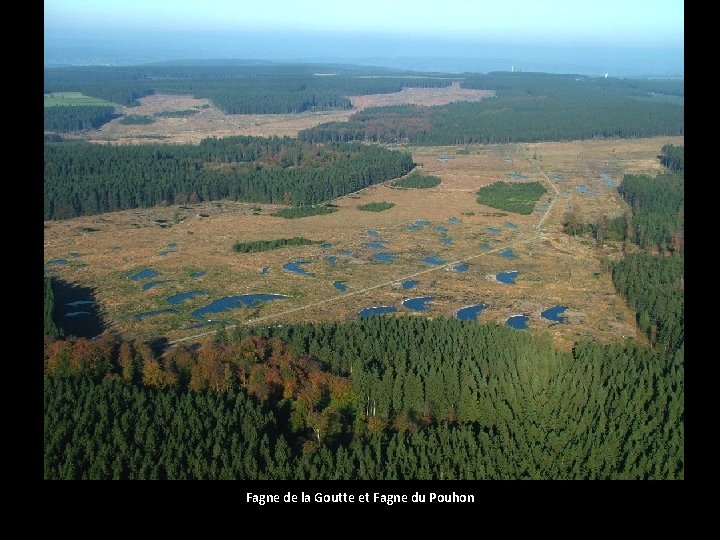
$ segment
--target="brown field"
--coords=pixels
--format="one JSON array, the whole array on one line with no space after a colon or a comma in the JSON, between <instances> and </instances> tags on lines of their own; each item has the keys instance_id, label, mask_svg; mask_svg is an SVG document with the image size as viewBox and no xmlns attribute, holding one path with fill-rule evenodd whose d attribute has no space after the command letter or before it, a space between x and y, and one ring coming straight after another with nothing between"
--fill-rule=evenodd
<instances>
[{"instance_id":1,"label":"brown field","mask_svg":"<svg viewBox=\"0 0 720 540\"><path fill-rule=\"evenodd\" d=\"M478 101L495 93L491 91L463 89L455 82L452 86L443 88L407 88L393 94L378 94L349 97L354 107L350 110L309 112L295 114L227 115L209 103L208 99L198 99L188 96L156 94L139 99L140 105L132 108L120 107L121 112L134 115L153 115L159 112L196 109L200 112L184 118L167 118L157 117L155 123L144 125L122 125L117 118L88 135L89 140L100 143L143 144L161 141L175 143L197 143L210 136L223 137L237 135L268 136L297 136L298 132L326 122L345 122L353 114L367 107L400 104L441 105L456 101ZM162 134L162 138L154 139L150 136Z\"/></svg>"},{"instance_id":2,"label":"brown field","mask_svg":"<svg viewBox=\"0 0 720 540\"><path fill-rule=\"evenodd\" d=\"M435 297L426 314L430 316L452 316L458 308L482 302L490 306L478 320L504 322L511 314L530 313L529 329L551 333L559 347L567 347L583 336L608 341L636 335L633 313L614 292L609 275L602 273L599 255L619 256L621 247L612 244L599 251L589 239L571 238L561 232L562 217L573 206L584 216L617 215L625 211L625 202L597 174L608 171L618 183L624 171L658 172L655 156L664 143L683 144L683 137L513 145L468 146L469 155L457 154L458 147L410 147L414 159L424 172L437 175L444 181L436 188L421 190L397 189L381 184L334 201L341 209L334 214L291 220L269 216L275 208L264 204L259 215L253 215L253 204L224 201L188 206L130 210L45 224L45 260L78 252L82 256L52 271L66 280L94 288L110 327L131 337L166 336L172 340L200 333L202 329L186 328L194 322L190 311L222 296L255 292L283 293L292 297L255 308L235 310L213 316L224 320L273 324L353 318L364 307L390 304L398 307L398 314L410 312L399 304L403 299L427 294ZM475 194L478 188L514 172L545 183L549 190L531 216L521 216L478 205ZM332 243L327 251L318 245L283 248L261 253L239 254L232 252L233 242L299 236ZM167 308L167 295L195 289L209 290L210 297L201 296L177 306L179 315L162 315L137 322L134 317L137 312ZM366 230L375 228L397 260L391 264L373 261ZM568 306L568 324L553 325L539 316L541 311L559 303ZM449 263L466 260L470 270L462 273L420 262L426 255L438 255ZM281 269L284 262L303 259L315 277L303 277ZM380 201L394 202L397 206L379 213L357 211L357 205ZM495 273L508 270L520 271L516 286L496 282ZM148 266L162 275L139 283L127 277ZM165 279L174 281L143 292L142 282ZM419 219L429 220L430 226L414 233L407 226ZM446 226L453 245L442 245L437 226ZM397 284L412 277L420 282L413 290L401 290ZM348 292L342 293L332 287L335 280L347 281ZM518 258L504 259L498 251L510 246ZM562 182L548 182L546 174L561 173ZM579 194L577 184L596 190L596 194ZM194 281L188 274L199 269L208 273ZM177 243L177 250L161 255L169 243ZM542 205L554 199L545 218ZM324 261L329 255L339 258L335 265ZM487 233L485 227L498 227L498 234ZM487 253L479 244L489 242L492 249ZM159 219L168 220L164 229L155 221ZM352 250L351 256L340 255L339 250ZM270 267L267 276L259 273L264 266ZM460 218L462 223L447 222L450 217ZM506 228L505 222L517 224L517 229ZM85 226L99 231L82 232Z\"/></svg>"}]
</instances>

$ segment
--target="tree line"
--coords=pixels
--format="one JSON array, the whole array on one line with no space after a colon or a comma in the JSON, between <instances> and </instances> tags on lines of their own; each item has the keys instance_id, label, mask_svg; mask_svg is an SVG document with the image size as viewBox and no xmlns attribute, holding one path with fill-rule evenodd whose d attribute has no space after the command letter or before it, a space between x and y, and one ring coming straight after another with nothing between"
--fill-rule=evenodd
<instances>
[{"instance_id":1,"label":"tree line","mask_svg":"<svg viewBox=\"0 0 720 540\"><path fill-rule=\"evenodd\" d=\"M314 204L356 191L370 185L402 176L415 166L409 153L356 144L312 145L288 138L231 137L222 139L206 139L198 145L175 145L109 146L80 143L46 143L44 161L45 219L62 219L123 209L177 203L181 204L226 198L254 202L289 204L297 206Z\"/></svg>"},{"instance_id":2,"label":"tree line","mask_svg":"<svg viewBox=\"0 0 720 540\"><path fill-rule=\"evenodd\" d=\"M500 325L442 319L376 317L357 321L221 331L198 348L176 347L157 357L145 343L118 341L107 335L97 340L45 340L45 474L47 478L355 478L682 478L684 474L682 352L651 351L628 344L577 343L571 352L554 351L548 338L519 333ZM76 402L85 404L78 414Z\"/></svg>"},{"instance_id":3,"label":"tree line","mask_svg":"<svg viewBox=\"0 0 720 540\"><path fill-rule=\"evenodd\" d=\"M102 125L119 116L114 111L114 107L110 106L77 106L60 106L44 107L44 128L46 131L59 132L67 132L82 131L99 128Z\"/></svg>"}]
</instances>

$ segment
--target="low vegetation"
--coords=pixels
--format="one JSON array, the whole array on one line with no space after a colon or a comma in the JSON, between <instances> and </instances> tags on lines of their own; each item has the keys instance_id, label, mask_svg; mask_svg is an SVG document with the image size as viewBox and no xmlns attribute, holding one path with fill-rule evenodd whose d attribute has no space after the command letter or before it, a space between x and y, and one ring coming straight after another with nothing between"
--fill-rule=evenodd
<instances>
[{"instance_id":1,"label":"low vegetation","mask_svg":"<svg viewBox=\"0 0 720 540\"><path fill-rule=\"evenodd\" d=\"M532 213L537 202L548 190L538 182L519 183L496 182L480 189L477 193L477 199L478 203L502 210L527 215Z\"/></svg>"},{"instance_id":2,"label":"low vegetation","mask_svg":"<svg viewBox=\"0 0 720 540\"><path fill-rule=\"evenodd\" d=\"M159 112L155 114L156 117L169 118L184 118L200 112L199 110L195 109L183 109L185 110L169 111L165 111Z\"/></svg>"},{"instance_id":3,"label":"low vegetation","mask_svg":"<svg viewBox=\"0 0 720 540\"><path fill-rule=\"evenodd\" d=\"M375 202L357 206L357 209L363 211L380 212L394 207L395 203L384 201L380 202Z\"/></svg>"},{"instance_id":4,"label":"low vegetation","mask_svg":"<svg viewBox=\"0 0 720 540\"><path fill-rule=\"evenodd\" d=\"M428 175L413 171L412 173L392 183L393 187L423 189L435 187L441 183L441 180L438 176Z\"/></svg>"},{"instance_id":5,"label":"low vegetation","mask_svg":"<svg viewBox=\"0 0 720 540\"><path fill-rule=\"evenodd\" d=\"M309 245L321 243L317 241L313 241L303 237L294 237L287 239L260 240L249 242L236 242L233 247L233 251L240 253L250 253L268 251L279 248L289 246L294 246Z\"/></svg>"},{"instance_id":6,"label":"low vegetation","mask_svg":"<svg viewBox=\"0 0 720 540\"><path fill-rule=\"evenodd\" d=\"M316 205L318 206L306 206L281 209L271 215L288 219L294 219L320 215L326 215L337 211L337 208L327 207L329 206Z\"/></svg>"}]
</instances>

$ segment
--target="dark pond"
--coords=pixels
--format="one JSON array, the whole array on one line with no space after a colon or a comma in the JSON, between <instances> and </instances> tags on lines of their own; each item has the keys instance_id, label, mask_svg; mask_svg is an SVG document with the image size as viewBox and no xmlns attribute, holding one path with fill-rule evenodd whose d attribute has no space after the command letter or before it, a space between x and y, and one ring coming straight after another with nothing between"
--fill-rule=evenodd
<instances>
[{"instance_id":1,"label":"dark pond","mask_svg":"<svg viewBox=\"0 0 720 540\"><path fill-rule=\"evenodd\" d=\"M55 259L51 259L45 264L49 265L56 266L61 266L69 264L68 260L64 258L57 258Z\"/></svg>"},{"instance_id":2,"label":"dark pond","mask_svg":"<svg viewBox=\"0 0 720 540\"><path fill-rule=\"evenodd\" d=\"M448 232L448 228L444 226L441 225L436 228L436 229L439 233L444 234Z\"/></svg>"},{"instance_id":3,"label":"dark pond","mask_svg":"<svg viewBox=\"0 0 720 540\"><path fill-rule=\"evenodd\" d=\"M453 268L454 271L460 272L464 272L468 271L469 267L467 263L462 263L455 265Z\"/></svg>"},{"instance_id":4,"label":"dark pond","mask_svg":"<svg viewBox=\"0 0 720 540\"><path fill-rule=\"evenodd\" d=\"M77 252L73 252L69 253L69 256L73 258L77 258L81 257L81 254Z\"/></svg>"},{"instance_id":5,"label":"dark pond","mask_svg":"<svg viewBox=\"0 0 720 540\"><path fill-rule=\"evenodd\" d=\"M359 317L363 318L367 318L372 316L390 313L396 312L397 308L393 306L372 306L374 307L369 307L362 310L358 313Z\"/></svg>"},{"instance_id":6,"label":"dark pond","mask_svg":"<svg viewBox=\"0 0 720 540\"><path fill-rule=\"evenodd\" d=\"M518 273L517 271L507 271L505 272L501 272L496 275L496 278L499 282L512 285L516 284L515 280L516 280Z\"/></svg>"},{"instance_id":7,"label":"dark pond","mask_svg":"<svg viewBox=\"0 0 720 540\"><path fill-rule=\"evenodd\" d=\"M515 315L507 319L506 324L512 328L520 330L527 328L528 315Z\"/></svg>"},{"instance_id":8,"label":"dark pond","mask_svg":"<svg viewBox=\"0 0 720 540\"><path fill-rule=\"evenodd\" d=\"M447 237L441 237L441 243L443 243L445 245L451 245L453 244L453 240L451 238Z\"/></svg>"},{"instance_id":9,"label":"dark pond","mask_svg":"<svg viewBox=\"0 0 720 540\"><path fill-rule=\"evenodd\" d=\"M344 250L340 250L338 253L343 256L350 256L352 255L352 251L351 250L343 249Z\"/></svg>"},{"instance_id":10,"label":"dark pond","mask_svg":"<svg viewBox=\"0 0 720 540\"><path fill-rule=\"evenodd\" d=\"M486 231L492 234L495 234L499 232L499 229L495 227L486 227Z\"/></svg>"},{"instance_id":11,"label":"dark pond","mask_svg":"<svg viewBox=\"0 0 720 540\"><path fill-rule=\"evenodd\" d=\"M200 308L192 312L193 317L198 318L204 318L207 313L218 313L227 310L243 307L253 307L260 303L288 298L288 296L279 294L259 293L257 294L247 294L224 297L216 300L207 305Z\"/></svg>"},{"instance_id":12,"label":"dark pond","mask_svg":"<svg viewBox=\"0 0 720 540\"><path fill-rule=\"evenodd\" d=\"M327 250L332 248L332 244L330 243L324 243L320 245L321 249Z\"/></svg>"},{"instance_id":13,"label":"dark pond","mask_svg":"<svg viewBox=\"0 0 720 540\"><path fill-rule=\"evenodd\" d=\"M511 222L507 222L504 224L506 228L511 229L517 229L517 225Z\"/></svg>"},{"instance_id":14,"label":"dark pond","mask_svg":"<svg viewBox=\"0 0 720 540\"><path fill-rule=\"evenodd\" d=\"M431 255L433 256L428 256L422 259L422 262L435 265L441 265L445 264L445 261L439 257L435 255Z\"/></svg>"},{"instance_id":15,"label":"dark pond","mask_svg":"<svg viewBox=\"0 0 720 540\"><path fill-rule=\"evenodd\" d=\"M476 305L469 306L462 308L457 311L456 315L458 319L463 321L470 320L477 320L478 315L487 308L487 305L481 303Z\"/></svg>"},{"instance_id":16,"label":"dark pond","mask_svg":"<svg viewBox=\"0 0 720 540\"><path fill-rule=\"evenodd\" d=\"M330 256L325 258L325 261L330 264L336 264L338 260L337 257L333 256Z\"/></svg>"},{"instance_id":17,"label":"dark pond","mask_svg":"<svg viewBox=\"0 0 720 540\"><path fill-rule=\"evenodd\" d=\"M169 309L163 309L155 310L139 313L135 315L136 320L141 321L146 318L154 317L159 315L166 314L172 314L177 313L177 310L168 308Z\"/></svg>"},{"instance_id":18,"label":"dark pond","mask_svg":"<svg viewBox=\"0 0 720 540\"><path fill-rule=\"evenodd\" d=\"M167 248L170 250L176 250L177 248L177 243L173 242L171 242L167 244Z\"/></svg>"},{"instance_id":19,"label":"dark pond","mask_svg":"<svg viewBox=\"0 0 720 540\"><path fill-rule=\"evenodd\" d=\"M299 275L310 277L314 276L314 273L307 271L301 266L310 262L308 261L292 261L284 264L282 268L288 271L296 273Z\"/></svg>"},{"instance_id":20,"label":"dark pond","mask_svg":"<svg viewBox=\"0 0 720 540\"><path fill-rule=\"evenodd\" d=\"M455 217L451 217L447 219L447 221L454 224L458 224L462 222L463 221L459 218Z\"/></svg>"},{"instance_id":21,"label":"dark pond","mask_svg":"<svg viewBox=\"0 0 720 540\"><path fill-rule=\"evenodd\" d=\"M209 291L198 290L194 290L172 295L167 298L168 303L175 305L180 303L186 300L191 299L197 296L204 295L206 296L209 295Z\"/></svg>"},{"instance_id":22,"label":"dark pond","mask_svg":"<svg viewBox=\"0 0 720 540\"><path fill-rule=\"evenodd\" d=\"M406 289L410 289L414 287L418 284L418 281L414 280L407 280L402 283L402 288L408 290Z\"/></svg>"},{"instance_id":23,"label":"dark pond","mask_svg":"<svg viewBox=\"0 0 720 540\"><path fill-rule=\"evenodd\" d=\"M347 290L347 285L345 281L335 281L333 285L335 289L336 289L342 292L346 292Z\"/></svg>"},{"instance_id":24,"label":"dark pond","mask_svg":"<svg viewBox=\"0 0 720 540\"><path fill-rule=\"evenodd\" d=\"M367 235L374 238L379 236L379 234L376 230L372 229L368 229L370 230L367 230Z\"/></svg>"},{"instance_id":25,"label":"dark pond","mask_svg":"<svg viewBox=\"0 0 720 540\"><path fill-rule=\"evenodd\" d=\"M204 271L197 271L191 273L190 276L193 279L197 279L205 275L207 273Z\"/></svg>"},{"instance_id":26,"label":"dark pond","mask_svg":"<svg viewBox=\"0 0 720 540\"><path fill-rule=\"evenodd\" d=\"M390 252L383 252L375 254L373 258L378 261L388 263L393 263L395 259L395 254Z\"/></svg>"},{"instance_id":27,"label":"dark pond","mask_svg":"<svg viewBox=\"0 0 720 540\"><path fill-rule=\"evenodd\" d=\"M263 267L260 272L262 276L263 275L267 275L269 272L269 270L270 268L266 266L267 267Z\"/></svg>"},{"instance_id":28,"label":"dark pond","mask_svg":"<svg viewBox=\"0 0 720 540\"><path fill-rule=\"evenodd\" d=\"M407 299L402 302L403 307L416 311L424 311L428 308L427 304L435 298L432 296L424 296L422 297L418 297Z\"/></svg>"},{"instance_id":29,"label":"dark pond","mask_svg":"<svg viewBox=\"0 0 720 540\"><path fill-rule=\"evenodd\" d=\"M480 244L481 249L482 249L486 251L490 250L491 248L490 244L488 242L484 242Z\"/></svg>"},{"instance_id":30,"label":"dark pond","mask_svg":"<svg viewBox=\"0 0 720 540\"><path fill-rule=\"evenodd\" d=\"M138 272L129 278L134 281L138 281L151 278L160 275L157 271L151 268L147 268Z\"/></svg>"},{"instance_id":31,"label":"dark pond","mask_svg":"<svg viewBox=\"0 0 720 540\"><path fill-rule=\"evenodd\" d=\"M566 317L561 315L561 314L567 310L567 306L557 305L544 311L541 314L542 317L553 322L561 323L566 321Z\"/></svg>"},{"instance_id":32,"label":"dark pond","mask_svg":"<svg viewBox=\"0 0 720 540\"><path fill-rule=\"evenodd\" d=\"M500 252L501 256L509 259L513 259L517 257L516 256L512 250L513 249L507 248Z\"/></svg>"}]
</instances>

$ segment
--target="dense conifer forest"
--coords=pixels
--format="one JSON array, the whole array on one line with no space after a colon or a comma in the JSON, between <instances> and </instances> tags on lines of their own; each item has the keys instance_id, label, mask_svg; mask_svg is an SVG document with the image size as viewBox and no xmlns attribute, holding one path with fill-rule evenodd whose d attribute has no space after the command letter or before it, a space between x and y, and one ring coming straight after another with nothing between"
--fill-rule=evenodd
<instances>
[{"instance_id":1,"label":"dense conifer forest","mask_svg":"<svg viewBox=\"0 0 720 540\"><path fill-rule=\"evenodd\" d=\"M68 132L81 131L98 128L105 123L117 117L112 106L83 106L53 106L44 108L44 128L46 131L61 132Z\"/></svg>"},{"instance_id":2,"label":"dense conifer forest","mask_svg":"<svg viewBox=\"0 0 720 540\"><path fill-rule=\"evenodd\" d=\"M410 154L356 143L318 146L288 138L230 137L221 139L209 138L196 145L173 145L107 146L82 143L45 143L45 219L59 219L124 209L165 204L189 203L226 198L246 201L300 205L311 205L353 192L373 184L402 176L414 167Z\"/></svg>"}]
</instances>

